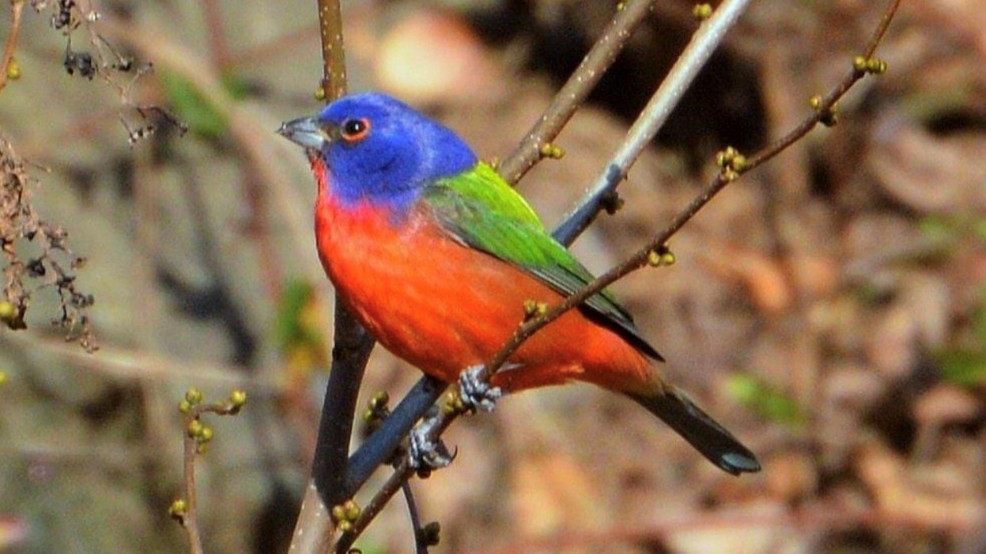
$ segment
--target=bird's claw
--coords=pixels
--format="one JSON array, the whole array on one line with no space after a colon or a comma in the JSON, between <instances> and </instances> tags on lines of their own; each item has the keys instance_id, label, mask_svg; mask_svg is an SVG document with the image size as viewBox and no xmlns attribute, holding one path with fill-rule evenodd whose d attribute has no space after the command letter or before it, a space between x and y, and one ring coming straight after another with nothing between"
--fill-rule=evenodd
<instances>
[{"instance_id":1,"label":"bird's claw","mask_svg":"<svg viewBox=\"0 0 986 554\"><path fill-rule=\"evenodd\" d=\"M490 413L495 407L495 402L503 395L500 387L493 386L479 377L485 366L478 365L467 368L461 372L458 382L459 390L459 395L466 409L477 410Z\"/></svg>"},{"instance_id":2,"label":"bird's claw","mask_svg":"<svg viewBox=\"0 0 986 554\"><path fill-rule=\"evenodd\" d=\"M420 475L427 476L432 470L444 468L450 465L455 456L440 439L434 441L430 436L438 422L437 415L429 415L411 430L409 434L408 459L409 466Z\"/></svg>"}]
</instances>

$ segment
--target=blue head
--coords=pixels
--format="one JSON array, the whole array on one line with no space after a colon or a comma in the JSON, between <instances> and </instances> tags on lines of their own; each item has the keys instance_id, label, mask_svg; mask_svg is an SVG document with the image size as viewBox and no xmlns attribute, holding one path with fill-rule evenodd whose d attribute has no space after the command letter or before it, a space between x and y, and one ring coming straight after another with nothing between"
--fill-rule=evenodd
<instances>
[{"instance_id":1,"label":"blue head","mask_svg":"<svg viewBox=\"0 0 986 554\"><path fill-rule=\"evenodd\" d=\"M319 156L328 169L331 192L346 204L364 200L400 209L405 208L416 199L422 187L438 178L452 176L473 167L477 161L475 154L454 132L393 98L380 93L364 93L341 98L331 103L315 117L303 118L284 123L278 132L309 150L310 154Z\"/></svg>"}]
</instances>

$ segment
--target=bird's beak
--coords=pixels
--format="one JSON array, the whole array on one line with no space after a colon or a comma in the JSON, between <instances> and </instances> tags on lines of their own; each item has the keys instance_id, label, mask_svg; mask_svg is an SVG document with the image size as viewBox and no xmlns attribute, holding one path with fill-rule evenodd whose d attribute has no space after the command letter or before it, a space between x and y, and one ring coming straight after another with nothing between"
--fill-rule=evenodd
<instances>
[{"instance_id":1,"label":"bird's beak","mask_svg":"<svg viewBox=\"0 0 986 554\"><path fill-rule=\"evenodd\" d=\"M282 123L281 127L276 131L281 135L307 149L316 150L320 151L330 142L330 138L325 130L319 123L316 117L304 117Z\"/></svg>"}]
</instances>

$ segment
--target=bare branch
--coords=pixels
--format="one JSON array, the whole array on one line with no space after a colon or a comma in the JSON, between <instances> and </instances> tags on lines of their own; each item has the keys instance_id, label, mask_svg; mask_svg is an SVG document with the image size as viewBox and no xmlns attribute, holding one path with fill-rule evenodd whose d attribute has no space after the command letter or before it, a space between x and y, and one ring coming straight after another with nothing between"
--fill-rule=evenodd
<instances>
[{"instance_id":1,"label":"bare branch","mask_svg":"<svg viewBox=\"0 0 986 554\"><path fill-rule=\"evenodd\" d=\"M614 17L569 79L556 95L541 117L517 147L499 164L498 171L510 184L516 184L542 157L542 147L556 137L621 52L627 41L636 29L652 11L654 0L630 0L623 8L618 10Z\"/></svg>"},{"instance_id":2,"label":"bare branch","mask_svg":"<svg viewBox=\"0 0 986 554\"><path fill-rule=\"evenodd\" d=\"M554 237L564 244L569 244L589 226L615 192L616 187L625 179L629 168L654 138L699 72L722 41L748 5L751 0L725 0L699 28L629 131L627 136L607 166L578 206L553 233Z\"/></svg>"}]
</instances>

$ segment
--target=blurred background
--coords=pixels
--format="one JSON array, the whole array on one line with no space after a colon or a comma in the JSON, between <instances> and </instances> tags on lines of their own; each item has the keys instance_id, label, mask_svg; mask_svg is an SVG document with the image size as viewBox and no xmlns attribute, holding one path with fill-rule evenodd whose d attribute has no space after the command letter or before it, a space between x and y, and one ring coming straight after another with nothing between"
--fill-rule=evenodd
<instances>
[{"instance_id":1,"label":"blurred background","mask_svg":"<svg viewBox=\"0 0 986 554\"><path fill-rule=\"evenodd\" d=\"M441 552L822 553L985 553L986 544L986 24L979 0L905 2L877 54L890 65L887 75L863 80L840 105L838 126L818 130L766 166L730 186L670 243L678 264L635 274L613 287L667 361L666 372L762 457L764 472L737 479L718 471L672 433L625 399L580 384L503 399L494 415L461 419L445 437L460 453L453 465L414 485L423 519L442 523ZM281 121L314 112L321 67L314 1L235 0L88 1L36 0L25 5L13 76L0 93L4 178L5 295L15 308L28 300L24 330L0 330L0 551L23 553L183 552L188 544L166 509L181 492L181 419L176 403L192 385L216 401L243 387L251 400L238 417L207 419L217 438L197 464L201 522L207 552L282 552L286 549L311 455L331 341L332 290L316 261L311 228L314 186L302 152L273 133ZM457 129L487 161L508 155L607 23L615 4L566 0L421 1L353 1L343 6L351 91L382 88ZM797 2L755 1L621 189L624 209L599 221L573 249L597 273L616 263L663 226L714 176L714 153L730 144L748 153L780 136L809 114L808 98L834 85L866 43L885 5L858 0ZM519 186L551 227L594 179L696 26L689 2L661 1L597 91L556 141L567 155L538 165ZM359 543L365 554L413 551L404 502L396 499ZM377 347L364 384L364 397L383 389L398 399L419 374ZM59 227L72 254L45 247ZM100 349L87 354L85 335L85 315ZM16 288L12 259L24 261L23 289ZM5 40L12 17L4 5L0 25ZM10 197L19 181L28 194Z\"/></svg>"}]
</instances>

